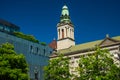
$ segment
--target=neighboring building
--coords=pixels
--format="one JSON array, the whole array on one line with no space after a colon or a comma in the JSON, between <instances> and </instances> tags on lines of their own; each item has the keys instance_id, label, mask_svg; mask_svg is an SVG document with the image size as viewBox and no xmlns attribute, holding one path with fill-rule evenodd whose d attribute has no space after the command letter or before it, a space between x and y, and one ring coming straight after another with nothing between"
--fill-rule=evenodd
<instances>
[{"instance_id":1,"label":"neighboring building","mask_svg":"<svg viewBox=\"0 0 120 80\"><path fill-rule=\"evenodd\" d=\"M14 45L15 51L20 54L20 53L24 54L27 62L29 66L29 72L28 72L31 79L32 80L43 80L43 67L48 64L49 56L52 52L52 49L46 45L47 46L43 45L39 44L40 43L35 43L31 41L26 40L15 36L14 33L14 32L19 31L20 31L20 28L19 27L15 25L10 23L3 20L0 20L0 44L2 44L8 42Z\"/></svg>"},{"instance_id":2,"label":"neighboring building","mask_svg":"<svg viewBox=\"0 0 120 80\"><path fill-rule=\"evenodd\" d=\"M54 50L54 53L49 57L52 59L57 57L59 53L60 54L64 54L64 56L68 56L70 59L70 72L74 74L76 74L75 69L78 65L77 62L79 59L81 55L89 55L93 53L96 46L98 46L102 48L107 48L110 52L110 53L114 55L114 59L115 63L118 63L116 64L120 65L120 36L118 36L110 38L109 35L106 35L106 38L102 40L93 41L81 44L75 45L74 36L74 28L72 23L70 19L69 12L67 6L65 6L67 5L63 6L62 11L61 18L60 16L60 21L57 25L58 27L57 26L58 36L58 40L56 41L57 43L56 52ZM56 46L56 45L53 44L53 46Z\"/></svg>"}]
</instances>

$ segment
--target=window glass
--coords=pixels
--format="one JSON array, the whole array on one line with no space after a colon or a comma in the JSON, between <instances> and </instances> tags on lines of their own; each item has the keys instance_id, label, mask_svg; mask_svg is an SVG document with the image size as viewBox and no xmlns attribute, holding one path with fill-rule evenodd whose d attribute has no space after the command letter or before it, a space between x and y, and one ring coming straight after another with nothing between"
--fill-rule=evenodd
<instances>
[{"instance_id":1,"label":"window glass","mask_svg":"<svg viewBox=\"0 0 120 80\"><path fill-rule=\"evenodd\" d=\"M30 52L33 53L33 46L31 44L30 48Z\"/></svg>"},{"instance_id":2,"label":"window glass","mask_svg":"<svg viewBox=\"0 0 120 80\"><path fill-rule=\"evenodd\" d=\"M37 55L39 50L37 46L36 51Z\"/></svg>"},{"instance_id":3,"label":"window glass","mask_svg":"<svg viewBox=\"0 0 120 80\"><path fill-rule=\"evenodd\" d=\"M120 46L119 44L118 50L120 51Z\"/></svg>"},{"instance_id":4,"label":"window glass","mask_svg":"<svg viewBox=\"0 0 120 80\"><path fill-rule=\"evenodd\" d=\"M10 28L6 26L5 28L5 32L6 31L10 32Z\"/></svg>"},{"instance_id":5,"label":"window glass","mask_svg":"<svg viewBox=\"0 0 120 80\"><path fill-rule=\"evenodd\" d=\"M44 50L44 56L45 54L45 48Z\"/></svg>"},{"instance_id":6,"label":"window glass","mask_svg":"<svg viewBox=\"0 0 120 80\"><path fill-rule=\"evenodd\" d=\"M3 30L3 25L0 25L0 30Z\"/></svg>"}]
</instances>

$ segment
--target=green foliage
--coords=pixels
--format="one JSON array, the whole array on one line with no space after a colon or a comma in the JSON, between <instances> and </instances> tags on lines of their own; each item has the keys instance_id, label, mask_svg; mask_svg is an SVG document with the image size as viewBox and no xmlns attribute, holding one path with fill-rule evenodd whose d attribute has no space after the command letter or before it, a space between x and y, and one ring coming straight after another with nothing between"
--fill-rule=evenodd
<instances>
[{"instance_id":1,"label":"green foliage","mask_svg":"<svg viewBox=\"0 0 120 80\"><path fill-rule=\"evenodd\" d=\"M102 50L98 47L97 46L95 53L92 55L81 56L79 60L79 66L77 70L79 71L80 76L75 79L78 80L119 80L120 78L120 68L115 65L117 64L114 64L114 62L110 55L110 54L107 49Z\"/></svg>"},{"instance_id":2,"label":"green foliage","mask_svg":"<svg viewBox=\"0 0 120 80\"><path fill-rule=\"evenodd\" d=\"M44 42L39 43L44 46L48 45Z\"/></svg>"},{"instance_id":3,"label":"green foliage","mask_svg":"<svg viewBox=\"0 0 120 80\"><path fill-rule=\"evenodd\" d=\"M20 32L14 32L14 35L20 38L22 38L36 43L40 43L39 42L36 38L35 40L35 37L31 35L27 35Z\"/></svg>"},{"instance_id":4,"label":"green foliage","mask_svg":"<svg viewBox=\"0 0 120 80\"><path fill-rule=\"evenodd\" d=\"M44 76L45 80L72 80L70 79L71 77L71 76L69 72L69 62L68 58L65 58L61 55L56 58L49 61L49 65L44 68L44 73L45 73L44 75L45 77Z\"/></svg>"},{"instance_id":5,"label":"green foliage","mask_svg":"<svg viewBox=\"0 0 120 80\"><path fill-rule=\"evenodd\" d=\"M4 43L6 44L1 45L0 50L0 80L28 80L28 73L27 75L28 70L28 66L26 62L25 58L23 54L17 54L14 50L14 46L8 43Z\"/></svg>"}]
</instances>

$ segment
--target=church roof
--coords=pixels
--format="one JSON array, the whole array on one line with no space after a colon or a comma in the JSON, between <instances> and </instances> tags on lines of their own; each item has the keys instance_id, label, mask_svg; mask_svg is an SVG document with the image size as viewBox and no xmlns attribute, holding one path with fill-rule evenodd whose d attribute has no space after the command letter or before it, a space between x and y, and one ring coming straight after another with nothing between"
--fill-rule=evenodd
<instances>
[{"instance_id":1,"label":"church roof","mask_svg":"<svg viewBox=\"0 0 120 80\"><path fill-rule=\"evenodd\" d=\"M58 49L57 48L57 41L55 39L49 44L49 48L50 47L54 50Z\"/></svg>"},{"instance_id":2,"label":"church roof","mask_svg":"<svg viewBox=\"0 0 120 80\"><path fill-rule=\"evenodd\" d=\"M118 41L120 44L120 36L116 36L116 37L109 38L105 38L104 40L98 40L90 42L80 44L73 46L69 47L69 48L57 51L57 53L68 54L81 51L90 50L94 48L95 48L96 45L100 45L103 41L107 39L109 39L113 41Z\"/></svg>"}]
</instances>

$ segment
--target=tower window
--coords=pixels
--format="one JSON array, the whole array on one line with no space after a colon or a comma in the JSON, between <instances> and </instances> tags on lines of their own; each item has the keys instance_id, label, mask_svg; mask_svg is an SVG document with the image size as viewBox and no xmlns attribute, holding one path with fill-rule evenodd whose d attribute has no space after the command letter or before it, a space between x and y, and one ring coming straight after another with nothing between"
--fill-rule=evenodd
<instances>
[{"instance_id":1,"label":"tower window","mask_svg":"<svg viewBox=\"0 0 120 80\"><path fill-rule=\"evenodd\" d=\"M62 38L64 38L64 29L62 29Z\"/></svg>"},{"instance_id":2,"label":"tower window","mask_svg":"<svg viewBox=\"0 0 120 80\"><path fill-rule=\"evenodd\" d=\"M71 32L72 30L70 28L70 38L71 36Z\"/></svg>"},{"instance_id":3,"label":"tower window","mask_svg":"<svg viewBox=\"0 0 120 80\"><path fill-rule=\"evenodd\" d=\"M60 29L58 29L59 38L60 40Z\"/></svg>"},{"instance_id":4,"label":"tower window","mask_svg":"<svg viewBox=\"0 0 120 80\"><path fill-rule=\"evenodd\" d=\"M67 36L67 27L66 29L66 38Z\"/></svg>"}]
</instances>

